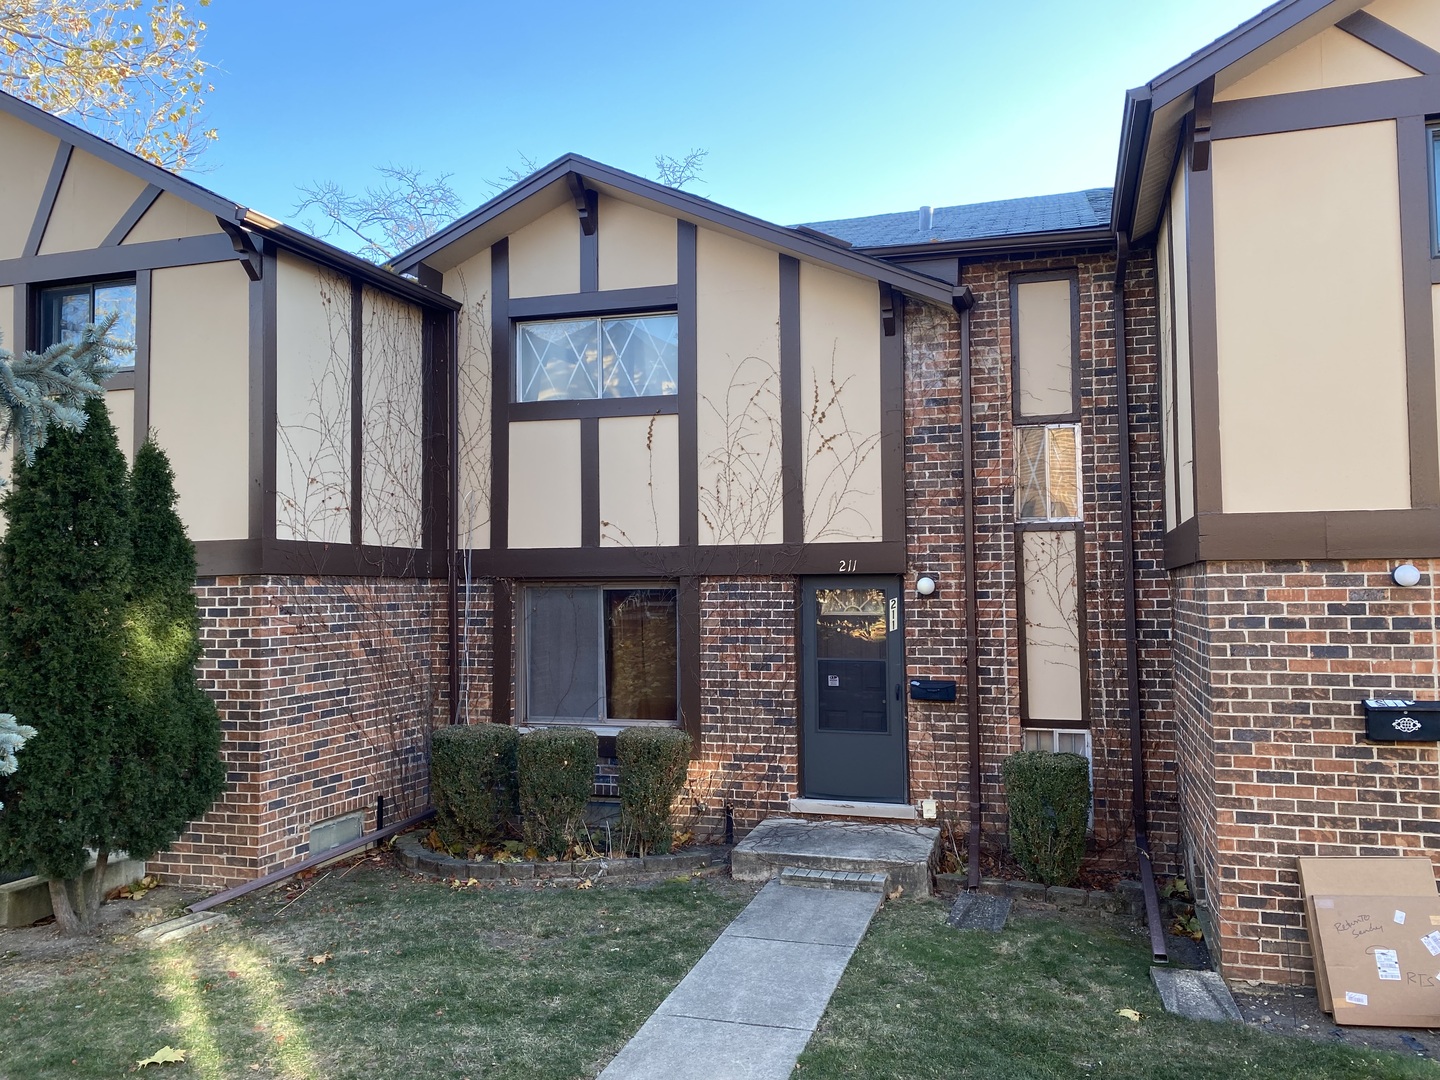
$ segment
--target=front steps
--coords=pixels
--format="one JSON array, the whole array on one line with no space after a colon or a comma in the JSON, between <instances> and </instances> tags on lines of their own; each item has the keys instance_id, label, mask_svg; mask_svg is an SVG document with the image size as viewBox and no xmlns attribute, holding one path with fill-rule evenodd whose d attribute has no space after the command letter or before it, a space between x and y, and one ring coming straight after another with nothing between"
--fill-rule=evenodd
<instances>
[{"instance_id":1,"label":"front steps","mask_svg":"<svg viewBox=\"0 0 1440 1080\"><path fill-rule=\"evenodd\" d=\"M781 876L786 884L881 891L892 896L898 888L904 897L922 897L930 895L929 858L939 836L938 828L907 825L773 818L760 823L731 853L731 876L738 880L762 881ZM784 875L787 869L822 872L826 875Z\"/></svg>"}]
</instances>

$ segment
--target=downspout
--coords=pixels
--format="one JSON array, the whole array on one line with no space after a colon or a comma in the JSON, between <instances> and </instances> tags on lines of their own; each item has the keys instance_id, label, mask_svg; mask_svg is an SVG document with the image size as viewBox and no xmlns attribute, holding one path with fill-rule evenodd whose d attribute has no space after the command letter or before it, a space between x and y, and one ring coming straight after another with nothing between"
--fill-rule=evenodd
<instances>
[{"instance_id":1,"label":"downspout","mask_svg":"<svg viewBox=\"0 0 1440 1080\"><path fill-rule=\"evenodd\" d=\"M1153 960L1164 964L1168 960L1154 877L1147 822L1142 720L1137 631L1137 601L1132 478L1125 312L1125 280L1129 255L1129 236L1122 230L1116 234L1117 261L1114 282L1114 314L1119 456L1119 478L1122 502L1122 561L1125 568L1123 594L1125 629L1125 657L1131 755L1132 811L1138 867L1142 885Z\"/></svg>"},{"instance_id":2,"label":"downspout","mask_svg":"<svg viewBox=\"0 0 1440 1080\"><path fill-rule=\"evenodd\" d=\"M968 867L967 888L976 890L980 883L980 854L982 799L981 743L979 725L978 648L978 621L975 548L973 406L971 346L971 312L975 299L967 285L956 290L954 305L960 317L963 448L962 466L963 470L963 615L965 646L965 676L968 729L969 790L968 797L969 831L967 850Z\"/></svg>"}]
</instances>

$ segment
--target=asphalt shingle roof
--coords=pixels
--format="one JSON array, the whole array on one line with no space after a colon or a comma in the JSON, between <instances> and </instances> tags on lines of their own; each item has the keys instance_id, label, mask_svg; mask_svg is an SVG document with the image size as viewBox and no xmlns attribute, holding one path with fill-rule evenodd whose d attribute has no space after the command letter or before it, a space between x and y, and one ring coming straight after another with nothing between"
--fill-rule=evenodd
<instances>
[{"instance_id":1,"label":"asphalt shingle roof","mask_svg":"<svg viewBox=\"0 0 1440 1080\"><path fill-rule=\"evenodd\" d=\"M918 207L909 211L856 218L805 223L805 227L845 240L857 248L875 248L1001 237L1033 233L1107 226L1110 222L1112 189L1096 188L1070 193L934 208L931 229L921 231Z\"/></svg>"}]
</instances>

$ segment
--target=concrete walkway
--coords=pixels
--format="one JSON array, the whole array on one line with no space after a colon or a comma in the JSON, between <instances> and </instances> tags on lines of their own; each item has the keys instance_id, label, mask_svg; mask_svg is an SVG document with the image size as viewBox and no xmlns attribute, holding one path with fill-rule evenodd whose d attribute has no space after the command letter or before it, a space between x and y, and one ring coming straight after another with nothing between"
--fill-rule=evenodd
<instances>
[{"instance_id":1,"label":"concrete walkway","mask_svg":"<svg viewBox=\"0 0 1440 1080\"><path fill-rule=\"evenodd\" d=\"M772 880L745 908L600 1076L608 1080L786 1080L824 1012L831 995L884 896L879 893L793 887Z\"/></svg>"}]
</instances>

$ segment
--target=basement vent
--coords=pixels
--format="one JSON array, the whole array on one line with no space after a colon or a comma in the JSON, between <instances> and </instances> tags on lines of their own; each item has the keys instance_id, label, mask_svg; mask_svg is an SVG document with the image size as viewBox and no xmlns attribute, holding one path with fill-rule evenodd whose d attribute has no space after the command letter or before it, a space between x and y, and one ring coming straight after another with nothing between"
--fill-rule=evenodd
<instances>
[{"instance_id":1,"label":"basement vent","mask_svg":"<svg viewBox=\"0 0 1440 1080\"><path fill-rule=\"evenodd\" d=\"M363 833L364 811L355 811L312 825L309 830L309 853L313 855L320 854L340 846L345 843L359 838Z\"/></svg>"}]
</instances>

